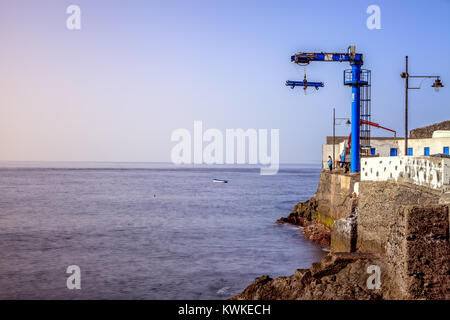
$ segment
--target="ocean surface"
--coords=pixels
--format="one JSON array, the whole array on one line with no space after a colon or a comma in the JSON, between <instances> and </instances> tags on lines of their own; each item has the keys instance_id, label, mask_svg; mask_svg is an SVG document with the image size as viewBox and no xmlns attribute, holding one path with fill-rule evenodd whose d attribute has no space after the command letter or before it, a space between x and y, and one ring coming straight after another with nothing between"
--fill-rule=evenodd
<instances>
[{"instance_id":1,"label":"ocean surface","mask_svg":"<svg viewBox=\"0 0 450 320\"><path fill-rule=\"evenodd\" d=\"M266 274L272 277L291 275L298 268L306 268L326 254L321 248L304 239L298 227L275 224L276 219L288 215L295 204L312 196L317 188L320 165L282 166L278 174L273 176L261 176L258 168L236 167L179 167L165 164L58 163L2 163L0 170L0 299L226 299L240 292L257 277ZM81 270L81 290L69 290L65 283L69 276L66 272L69 265L78 265ZM212 178L227 179L229 184L214 184Z\"/></svg>"}]
</instances>

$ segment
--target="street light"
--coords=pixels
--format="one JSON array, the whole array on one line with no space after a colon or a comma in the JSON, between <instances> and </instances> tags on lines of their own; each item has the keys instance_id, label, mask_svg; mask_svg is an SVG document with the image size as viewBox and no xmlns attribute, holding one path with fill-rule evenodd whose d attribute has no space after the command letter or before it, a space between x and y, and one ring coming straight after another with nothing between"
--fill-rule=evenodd
<instances>
[{"instance_id":1,"label":"street light","mask_svg":"<svg viewBox=\"0 0 450 320\"><path fill-rule=\"evenodd\" d=\"M405 155L408 155L408 90L411 89L419 89L421 88L421 84L417 87L409 87L409 78L423 78L422 83L425 79L430 78L436 78L436 79L432 86L435 90L437 92L439 92L440 88L444 87L440 79L440 76L415 76L409 75L408 70L408 56L405 57L406 63L406 71L401 73L401 78L405 78Z\"/></svg>"},{"instance_id":2,"label":"street light","mask_svg":"<svg viewBox=\"0 0 450 320\"><path fill-rule=\"evenodd\" d=\"M444 87L439 78L438 76L437 79L435 81L432 86L435 90L437 92L439 92L440 88Z\"/></svg>"},{"instance_id":3,"label":"street light","mask_svg":"<svg viewBox=\"0 0 450 320\"><path fill-rule=\"evenodd\" d=\"M335 113L335 108L333 108L333 160L333 165L334 167L335 159L335 132L336 120L340 121L341 120L346 120L345 124L348 126L352 125L351 124L351 122L349 118L336 118ZM343 123L338 123L338 125L342 124Z\"/></svg>"}]
</instances>

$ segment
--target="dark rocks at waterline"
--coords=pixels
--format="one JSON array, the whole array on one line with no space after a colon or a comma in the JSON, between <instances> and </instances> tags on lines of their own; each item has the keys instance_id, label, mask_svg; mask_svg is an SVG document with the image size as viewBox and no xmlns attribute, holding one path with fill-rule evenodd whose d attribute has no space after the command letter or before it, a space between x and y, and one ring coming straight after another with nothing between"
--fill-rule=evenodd
<instances>
[{"instance_id":1,"label":"dark rocks at waterline","mask_svg":"<svg viewBox=\"0 0 450 320\"><path fill-rule=\"evenodd\" d=\"M279 223L288 223L301 226L303 227L312 222L316 220L318 215L318 201L314 198L311 199L304 202L300 202L295 205L291 213L287 217L283 217L278 220Z\"/></svg>"},{"instance_id":2,"label":"dark rocks at waterline","mask_svg":"<svg viewBox=\"0 0 450 320\"><path fill-rule=\"evenodd\" d=\"M321 246L326 248L330 247L331 241L331 230L321 223L312 223L303 228L302 232L305 237L309 240L320 245Z\"/></svg>"},{"instance_id":3,"label":"dark rocks at waterline","mask_svg":"<svg viewBox=\"0 0 450 320\"><path fill-rule=\"evenodd\" d=\"M287 217L283 217L278 220L277 219L277 223L287 223L303 227L302 232L307 239L324 247L329 247L331 240L331 231L328 227L321 223L316 221L319 214L318 209L319 208L318 201L314 198L313 198L304 202L299 202L293 209L291 213Z\"/></svg>"},{"instance_id":4,"label":"dark rocks at waterline","mask_svg":"<svg viewBox=\"0 0 450 320\"><path fill-rule=\"evenodd\" d=\"M339 253L325 256L320 263L315 263L308 269L297 269L294 275L286 277L281 277L273 279L268 276L259 277L242 292L230 300L296 300L300 299L304 300L346 300L350 299L367 300L377 300L385 298L391 294L385 290L379 289L368 286L367 281L367 268L371 265L377 265L381 266L381 281L385 289L390 281L384 269L384 264L377 257L365 254L349 253Z\"/></svg>"}]
</instances>

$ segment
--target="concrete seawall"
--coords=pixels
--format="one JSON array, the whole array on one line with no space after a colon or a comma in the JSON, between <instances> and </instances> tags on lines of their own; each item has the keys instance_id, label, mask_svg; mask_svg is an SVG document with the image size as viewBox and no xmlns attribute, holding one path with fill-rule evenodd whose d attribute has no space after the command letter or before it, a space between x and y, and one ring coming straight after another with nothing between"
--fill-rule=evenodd
<instances>
[{"instance_id":1,"label":"concrete seawall","mask_svg":"<svg viewBox=\"0 0 450 320\"><path fill-rule=\"evenodd\" d=\"M398 296L402 298L411 299L450 299L450 260L449 237L449 209L447 205L401 206L395 216L395 221L392 225L386 245L386 259L390 274L395 274L394 278Z\"/></svg>"},{"instance_id":2,"label":"concrete seawall","mask_svg":"<svg viewBox=\"0 0 450 320\"><path fill-rule=\"evenodd\" d=\"M410 186L401 185L391 182L376 182L362 181L360 184L360 191L358 208L357 249L362 252L368 252L380 254L385 254L387 241L393 225L396 221L396 218L400 209L406 205L415 205L424 207L439 203L440 193L427 189L423 189Z\"/></svg>"},{"instance_id":3,"label":"concrete seawall","mask_svg":"<svg viewBox=\"0 0 450 320\"><path fill-rule=\"evenodd\" d=\"M293 209L289 216L278 220L279 223L290 223L304 227L303 232L307 238L326 247L330 246L330 235L333 225L342 218L346 218L354 209L357 203L354 195L354 191L357 187L358 175L332 173L325 171L320 174L318 187L314 197L307 201L298 203Z\"/></svg>"},{"instance_id":4,"label":"concrete seawall","mask_svg":"<svg viewBox=\"0 0 450 320\"><path fill-rule=\"evenodd\" d=\"M317 200L319 204L317 221L323 223L329 227L331 227L337 219L346 218L352 211L354 205L353 198L353 193L355 189L355 184L360 180L358 175L332 173L323 171L320 176L319 185L316 193L314 196Z\"/></svg>"}]
</instances>

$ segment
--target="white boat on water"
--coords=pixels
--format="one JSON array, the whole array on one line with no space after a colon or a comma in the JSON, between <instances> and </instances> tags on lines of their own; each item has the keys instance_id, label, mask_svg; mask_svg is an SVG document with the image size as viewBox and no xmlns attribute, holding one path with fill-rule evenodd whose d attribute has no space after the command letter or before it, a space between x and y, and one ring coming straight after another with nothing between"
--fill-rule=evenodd
<instances>
[{"instance_id":1,"label":"white boat on water","mask_svg":"<svg viewBox=\"0 0 450 320\"><path fill-rule=\"evenodd\" d=\"M213 179L213 182L216 183L228 183L228 181L227 180L217 179Z\"/></svg>"}]
</instances>

